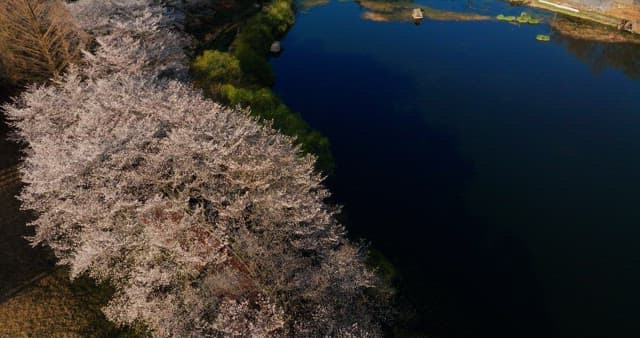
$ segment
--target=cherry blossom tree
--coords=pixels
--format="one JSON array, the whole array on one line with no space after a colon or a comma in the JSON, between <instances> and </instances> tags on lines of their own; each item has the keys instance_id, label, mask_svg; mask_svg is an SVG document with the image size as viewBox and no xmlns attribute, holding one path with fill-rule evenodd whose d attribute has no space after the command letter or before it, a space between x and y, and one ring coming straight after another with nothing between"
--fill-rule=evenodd
<instances>
[{"instance_id":1,"label":"cherry blossom tree","mask_svg":"<svg viewBox=\"0 0 640 338\"><path fill-rule=\"evenodd\" d=\"M99 47L95 53L86 55L91 61L92 67L84 72L95 72L94 77L116 71L148 76L159 76L166 75L178 78L187 78L188 64L185 49L190 46L190 39L178 28L183 27L184 15L173 7L169 8L162 5L156 1L144 0L81 0L67 5L69 10L80 24L84 30L93 35Z\"/></svg>"},{"instance_id":2,"label":"cherry blossom tree","mask_svg":"<svg viewBox=\"0 0 640 338\"><path fill-rule=\"evenodd\" d=\"M189 42L169 24L168 11L148 0L105 1L81 0L69 6L85 29L93 34L99 46L87 56L83 67L73 67L51 86L30 87L14 104L3 106L20 138L28 145L22 170L26 186L20 195L24 208L35 211L33 244L49 245L61 263L70 267L72 278L86 273L97 280L111 283L118 290L104 311L108 318L120 324L144 324L155 337L270 337L274 336L313 337L321 336L356 337L379 336L386 294L377 275L365 265L366 248L347 241L344 228L336 219L338 209L325 202L329 195L320 175L314 171L314 157L301 152L294 140L252 119L246 111L225 108L207 99L177 76L186 69L183 49ZM93 16L98 8L106 17Z\"/></svg>"}]
</instances>

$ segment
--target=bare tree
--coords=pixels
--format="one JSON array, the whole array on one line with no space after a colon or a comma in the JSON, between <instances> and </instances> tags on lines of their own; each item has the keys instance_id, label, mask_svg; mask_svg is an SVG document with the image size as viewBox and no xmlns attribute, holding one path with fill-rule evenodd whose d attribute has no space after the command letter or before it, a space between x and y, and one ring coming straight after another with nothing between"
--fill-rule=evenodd
<instances>
[{"instance_id":1,"label":"bare tree","mask_svg":"<svg viewBox=\"0 0 640 338\"><path fill-rule=\"evenodd\" d=\"M0 4L0 45L2 49L0 53L0 61L13 79L29 82L59 76L69 64L79 62L81 58L81 51L86 41L86 37L77 26L73 18L67 11L64 3L59 0L2 0Z\"/></svg>"},{"instance_id":2,"label":"bare tree","mask_svg":"<svg viewBox=\"0 0 640 338\"><path fill-rule=\"evenodd\" d=\"M171 41L177 37L158 15L162 12L151 0L106 1L104 23L90 18L93 0L82 0L71 7L100 45L81 68L73 67L52 86L32 87L14 104L3 107L28 146L22 171L26 186L20 196L24 207L36 211L34 245L41 243L51 247L61 263L71 266L72 276L83 274L112 283L118 291L103 312L112 320L121 324L144 323L156 337L272 337L277 336L310 337L324 336L347 337L379 336L385 294L376 275L364 264L365 248L350 243L336 217L337 209L324 203L330 193L322 185L322 178L314 170L315 157L302 155L292 139L256 122L246 112L224 108L202 96L189 85L160 75L168 70L179 73L184 66L183 40ZM129 39L132 51L126 51L125 37ZM162 53L153 50L159 46L168 46Z\"/></svg>"}]
</instances>

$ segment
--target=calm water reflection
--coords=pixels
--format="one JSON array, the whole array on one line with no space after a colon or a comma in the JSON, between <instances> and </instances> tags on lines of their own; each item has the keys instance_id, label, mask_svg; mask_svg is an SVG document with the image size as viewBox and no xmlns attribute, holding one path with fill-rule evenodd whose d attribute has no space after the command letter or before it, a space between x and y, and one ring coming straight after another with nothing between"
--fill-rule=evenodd
<instances>
[{"instance_id":1,"label":"calm water reflection","mask_svg":"<svg viewBox=\"0 0 640 338\"><path fill-rule=\"evenodd\" d=\"M337 164L336 177L330 183L337 199L344 204L351 233L371 239L400 269L406 294L419 312L417 327L446 336L485 337L635 337L640 330L638 315L640 272L640 209L636 205L640 182L640 81L640 53L637 46L604 44L575 40L554 34L552 43L535 42L535 34L549 33L549 26L519 26L496 22L425 22L418 27L408 23L379 23L360 19L363 9L354 3L332 3L300 14L297 23L284 41L286 52L272 61L277 77L276 91L313 126L331 138ZM424 1L430 6L444 9L475 10L491 16L520 11L500 2Z\"/></svg>"}]
</instances>

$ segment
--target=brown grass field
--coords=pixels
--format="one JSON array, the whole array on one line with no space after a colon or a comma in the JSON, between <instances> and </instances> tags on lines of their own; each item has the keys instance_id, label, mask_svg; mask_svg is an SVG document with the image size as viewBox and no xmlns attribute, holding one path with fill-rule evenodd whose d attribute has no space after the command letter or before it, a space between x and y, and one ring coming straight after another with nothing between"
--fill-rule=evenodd
<instances>
[{"instance_id":1,"label":"brown grass field","mask_svg":"<svg viewBox=\"0 0 640 338\"><path fill-rule=\"evenodd\" d=\"M69 282L67 269L57 267L54 271L27 285L9 299L0 304L0 337L57 337L64 338L87 337L144 337L130 328L118 328L106 319L100 310L106 303L111 293L108 288L96 286L89 278L81 278L73 282Z\"/></svg>"}]
</instances>

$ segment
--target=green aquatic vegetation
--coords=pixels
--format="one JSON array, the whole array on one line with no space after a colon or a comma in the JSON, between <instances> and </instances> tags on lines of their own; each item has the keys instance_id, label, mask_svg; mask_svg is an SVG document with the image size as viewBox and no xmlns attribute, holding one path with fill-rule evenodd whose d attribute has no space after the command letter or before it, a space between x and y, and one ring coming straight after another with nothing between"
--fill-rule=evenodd
<instances>
[{"instance_id":1,"label":"green aquatic vegetation","mask_svg":"<svg viewBox=\"0 0 640 338\"><path fill-rule=\"evenodd\" d=\"M533 24L538 24L542 22L542 20L541 19L532 17L531 15L526 12L522 12L518 18L517 17L517 21L520 23Z\"/></svg>"},{"instance_id":2,"label":"green aquatic vegetation","mask_svg":"<svg viewBox=\"0 0 640 338\"><path fill-rule=\"evenodd\" d=\"M540 24L542 21L542 19L532 17L532 16L525 12L522 12L519 17L513 16L509 16L502 14L496 15L496 19L500 21L513 22L517 22L523 24Z\"/></svg>"},{"instance_id":3,"label":"green aquatic vegetation","mask_svg":"<svg viewBox=\"0 0 640 338\"><path fill-rule=\"evenodd\" d=\"M536 40L545 42L550 41L550 36L548 35L543 34L539 34L536 36Z\"/></svg>"},{"instance_id":4,"label":"green aquatic vegetation","mask_svg":"<svg viewBox=\"0 0 640 338\"><path fill-rule=\"evenodd\" d=\"M511 22L516 21L516 17L514 16L506 16L502 14L499 15L495 18L500 21L504 21Z\"/></svg>"}]
</instances>

